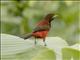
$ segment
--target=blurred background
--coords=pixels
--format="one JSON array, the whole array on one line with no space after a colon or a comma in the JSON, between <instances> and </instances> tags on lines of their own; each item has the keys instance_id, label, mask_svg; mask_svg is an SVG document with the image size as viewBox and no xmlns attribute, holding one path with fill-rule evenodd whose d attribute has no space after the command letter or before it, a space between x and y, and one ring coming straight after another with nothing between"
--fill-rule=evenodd
<instances>
[{"instance_id":1,"label":"blurred background","mask_svg":"<svg viewBox=\"0 0 80 60\"><path fill-rule=\"evenodd\" d=\"M55 37L56 36L60 37L67 41L69 45L76 44L74 43L79 43L80 30L79 23L79 17L80 19L79 14L80 14L79 10L80 2L76 1L29 1L17 0L13 0L11 1L1 1L1 17L0 15L1 19L0 21L1 27L0 32L3 33L9 34L13 35L20 36L24 34L26 34L32 31L35 27L37 22L41 21L41 20L46 14L51 13L56 13L59 17L55 20L52 22L52 27L48 35L49 36Z\"/></svg>"}]
</instances>

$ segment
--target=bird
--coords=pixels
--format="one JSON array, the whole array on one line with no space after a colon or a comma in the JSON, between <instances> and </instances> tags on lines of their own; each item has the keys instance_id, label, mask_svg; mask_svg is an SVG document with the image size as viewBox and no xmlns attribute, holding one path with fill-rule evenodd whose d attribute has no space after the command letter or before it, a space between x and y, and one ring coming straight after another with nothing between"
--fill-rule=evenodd
<instances>
[{"instance_id":1,"label":"bird","mask_svg":"<svg viewBox=\"0 0 80 60\"><path fill-rule=\"evenodd\" d=\"M36 26L31 33L28 34L23 37L25 39L23 40L30 38L30 37L34 37L35 39L34 44L35 42L35 46L37 42L36 39L37 38L38 39L39 38L43 40L44 44L44 46L47 46L46 41L45 43L46 37L47 36L49 31L50 31L51 26L51 22L57 17L57 15L53 13L51 13L47 14L39 23L38 22Z\"/></svg>"}]
</instances>

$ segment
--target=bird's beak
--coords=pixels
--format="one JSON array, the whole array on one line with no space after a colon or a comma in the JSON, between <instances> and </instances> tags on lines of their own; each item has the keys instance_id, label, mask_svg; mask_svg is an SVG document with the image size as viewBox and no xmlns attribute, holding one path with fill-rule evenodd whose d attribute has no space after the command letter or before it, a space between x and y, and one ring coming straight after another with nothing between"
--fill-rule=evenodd
<instances>
[{"instance_id":1,"label":"bird's beak","mask_svg":"<svg viewBox=\"0 0 80 60\"><path fill-rule=\"evenodd\" d=\"M52 18L52 20L53 20L58 17L58 15L54 15Z\"/></svg>"},{"instance_id":2,"label":"bird's beak","mask_svg":"<svg viewBox=\"0 0 80 60\"><path fill-rule=\"evenodd\" d=\"M52 17L53 19L58 17L58 15L55 15Z\"/></svg>"}]
</instances>

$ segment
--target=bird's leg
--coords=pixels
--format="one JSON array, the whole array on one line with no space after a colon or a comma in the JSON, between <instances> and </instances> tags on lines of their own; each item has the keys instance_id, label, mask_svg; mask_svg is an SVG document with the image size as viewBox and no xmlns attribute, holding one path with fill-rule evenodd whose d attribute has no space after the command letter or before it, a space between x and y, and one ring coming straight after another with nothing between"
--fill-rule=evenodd
<instances>
[{"instance_id":1,"label":"bird's leg","mask_svg":"<svg viewBox=\"0 0 80 60\"><path fill-rule=\"evenodd\" d=\"M34 44L36 45L37 44L36 37L35 40Z\"/></svg>"},{"instance_id":2,"label":"bird's leg","mask_svg":"<svg viewBox=\"0 0 80 60\"><path fill-rule=\"evenodd\" d=\"M47 46L45 41L45 37L43 40L44 44L44 46Z\"/></svg>"}]
</instances>

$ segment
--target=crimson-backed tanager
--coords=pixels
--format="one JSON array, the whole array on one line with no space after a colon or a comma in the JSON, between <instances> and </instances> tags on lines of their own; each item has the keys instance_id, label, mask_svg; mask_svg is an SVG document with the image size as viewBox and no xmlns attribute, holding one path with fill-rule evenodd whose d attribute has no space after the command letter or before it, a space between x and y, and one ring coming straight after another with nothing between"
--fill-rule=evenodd
<instances>
[{"instance_id":1,"label":"crimson-backed tanager","mask_svg":"<svg viewBox=\"0 0 80 60\"><path fill-rule=\"evenodd\" d=\"M40 38L43 39L44 45L45 46L46 46L45 39L51 27L51 21L55 19L57 15L50 13L51 14L47 14L44 18L45 19L43 19L39 22L34 30L30 33L26 35L25 35L24 39L27 39L33 36L35 39L35 45L36 43L36 38Z\"/></svg>"}]
</instances>

